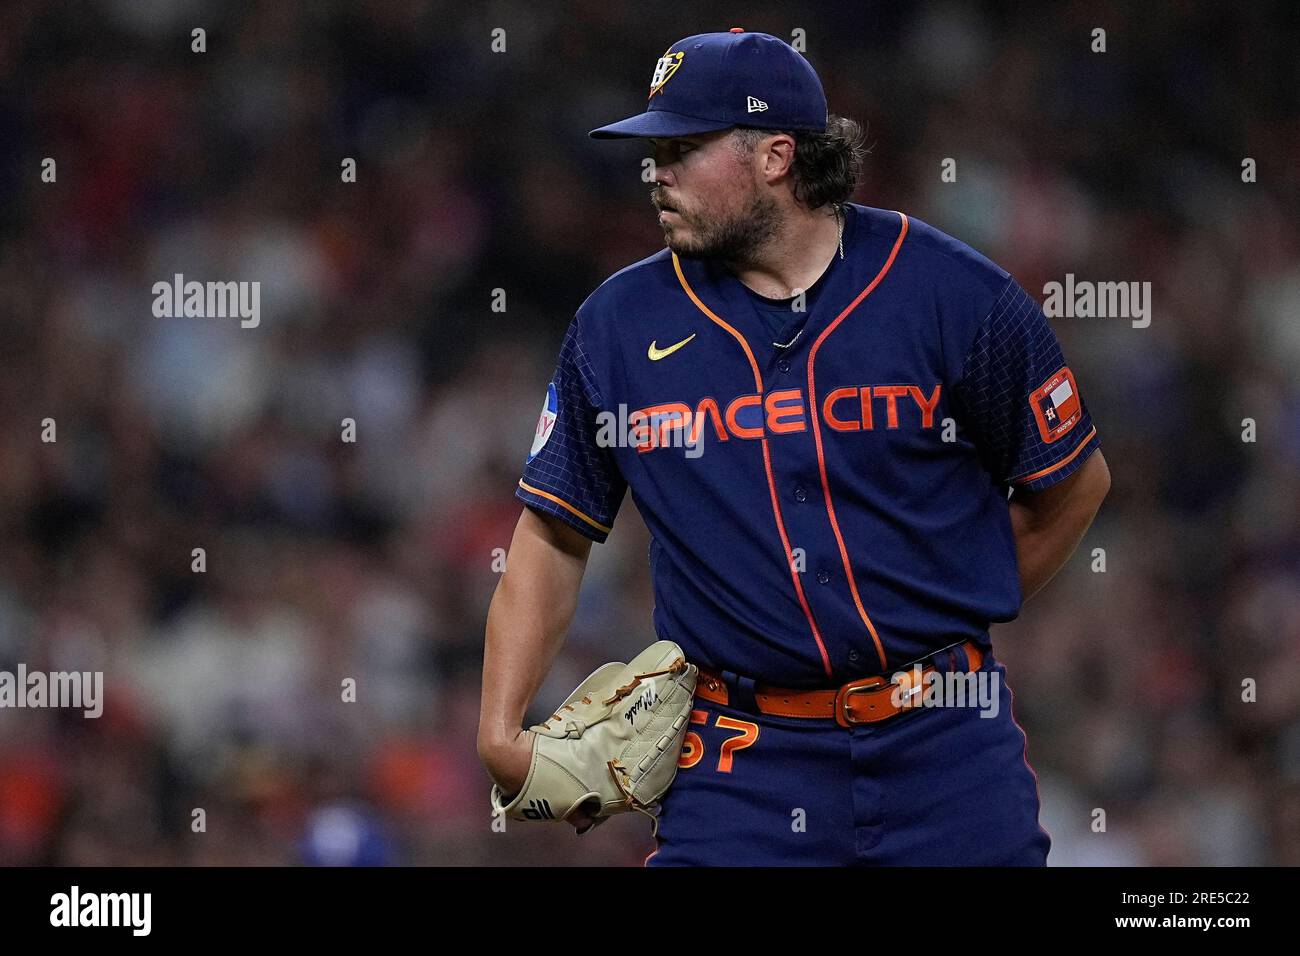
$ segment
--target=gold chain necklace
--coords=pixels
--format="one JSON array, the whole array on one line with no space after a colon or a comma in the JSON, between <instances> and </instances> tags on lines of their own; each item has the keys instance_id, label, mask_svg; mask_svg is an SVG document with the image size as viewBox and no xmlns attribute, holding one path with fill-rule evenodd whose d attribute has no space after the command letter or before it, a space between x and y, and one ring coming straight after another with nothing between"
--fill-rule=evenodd
<instances>
[{"instance_id":1,"label":"gold chain necklace","mask_svg":"<svg viewBox=\"0 0 1300 956\"><path fill-rule=\"evenodd\" d=\"M837 203L835 210L837 221L838 235L837 240L839 256L842 261L844 257L843 239L844 219L841 206ZM801 328L790 341L785 343L773 342L773 346L782 349L790 348L802 333L803 329Z\"/></svg>"}]
</instances>

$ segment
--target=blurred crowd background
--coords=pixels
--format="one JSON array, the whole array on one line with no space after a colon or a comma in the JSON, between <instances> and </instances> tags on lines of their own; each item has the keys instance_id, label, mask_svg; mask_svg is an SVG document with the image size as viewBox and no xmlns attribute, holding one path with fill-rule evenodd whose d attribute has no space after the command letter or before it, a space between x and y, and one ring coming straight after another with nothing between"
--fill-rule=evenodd
<instances>
[{"instance_id":1,"label":"blurred crowd background","mask_svg":"<svg viewBox=\"0 0 1300 956\"><path fill-rule=\"evenodd\" d=\"M475 741L484 617L520 507L513 495L563 330L580 302L610 273L662 247L635 143L594 143L587 130L641 109L655 59L678 37L738 26L804 40L834 111L866 122L871 152L857 202L904 210L976 246L1039 295L1048 280L1151 281L1153 322L1063 318L1053 321L1097 423L1115 487L1073 561L1015 622L993 628L1040 781L1053 865L1300 864L1300 73L1294 51L1300 14L1294 3L773 3L508 2L103 0L64 4L6 0L0 21L0 669L103 670L107 701L99 721L61 710L0 710L0 864L640 864L652 844L644 817L619 818L579 839L567 826L492 830ZM629 498L609 544L595 547L573 632L540 700L559 699L596 665L651 641L646 533ZM261 322L153 317L151 286L180 272L189 279L261 281ZM943 158L957 159L957 182L940 182ZM206 28L206 53L191 52L192 28ZM341 182L343 158L356 158L357 182ZM57 182L41 181L43 158L57 160ZM1091 52L1093 28L1106 29L1106 53ZM356 419L356 442L341 441L342 419ZM57 442L39 440L45 418L56 420ZM206 549L207 571L190 570L195 547ZM1244 158L1257 161L1257 182L1242 182Z\"/></svg>"}]
</instances>

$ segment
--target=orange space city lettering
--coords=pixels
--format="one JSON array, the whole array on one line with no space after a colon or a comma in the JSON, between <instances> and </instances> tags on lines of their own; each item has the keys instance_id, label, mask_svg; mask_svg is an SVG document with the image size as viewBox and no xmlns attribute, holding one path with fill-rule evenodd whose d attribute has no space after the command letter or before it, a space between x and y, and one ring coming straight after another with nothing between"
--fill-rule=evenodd
<instances>
[{"instance_id":1,"label":"orange space city lettering","mask_svg":"<svg viewBox=\"0 0 1300 956\"><path fill-rule=\"evenodd\" d=\"M762 394L744 394L724 402L712 397L703 397L693 407L684 402L659 403L634 410L626 416L632 446L641 452L674 445L670 439L674 431L686 430L685 443L697 444L707 426L717 440L759 439L772 435L803 432L810 426L807 404L803 389L781 389ZM821 427L835 432L935 428L935 413L941 394L941 385L890 384L837 387L818 397L816 413Z\"/></svg>"}]
</instances>

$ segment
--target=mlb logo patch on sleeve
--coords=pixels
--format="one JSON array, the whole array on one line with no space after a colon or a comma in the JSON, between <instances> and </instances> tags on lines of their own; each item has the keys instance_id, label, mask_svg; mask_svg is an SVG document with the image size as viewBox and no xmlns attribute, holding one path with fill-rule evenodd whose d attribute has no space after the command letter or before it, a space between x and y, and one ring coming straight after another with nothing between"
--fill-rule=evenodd
<instances>
[{"instance_id":1,"label":"mlb logo patch on sleeve","mask_svg":"<svg viewBox=\"0 0 1300 956\"><path fill-rule=\"evenodd\" d=\"M1029 395L1029 403L1034 413L1042 440L1046 443L1054 442L1069 432L1081 418L1081 405L1074 376L1068 367L1063 367Z\"/></svg>"},{"instance_id":2,"label":"mlb logo patch on sleeve","mask_svg":"<svg viewBox=\"0 0 1300 956\"><path fill-rule=\"evenodd\" d=\"M527 462L531 462L547 443L553 431L558 415L558 401L556 388L554 382L548 385L547 393L542 410L539 417Z\"/></svg>"}]
</instances>

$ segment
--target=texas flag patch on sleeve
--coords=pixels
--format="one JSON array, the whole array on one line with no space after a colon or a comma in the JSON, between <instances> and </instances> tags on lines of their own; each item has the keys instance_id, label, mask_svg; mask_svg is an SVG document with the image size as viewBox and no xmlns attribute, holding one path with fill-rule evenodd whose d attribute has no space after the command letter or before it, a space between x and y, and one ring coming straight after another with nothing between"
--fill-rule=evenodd
<instances>
[{"instance_id":1,"label":"texas flag patch on sleeve","mask_svg":"<svg viewBox=\"0 0 1300 956\"><path fill-rule=\"evenodd\" d=\"M1046 443L1052 443L1068 433L1079 422L1081 415L1081 404L1076 383L1072 371L1067 367L1063 367L1029 395L1029 403L1034 413L1042 440Z\"/></svg>"}]
</instances>

